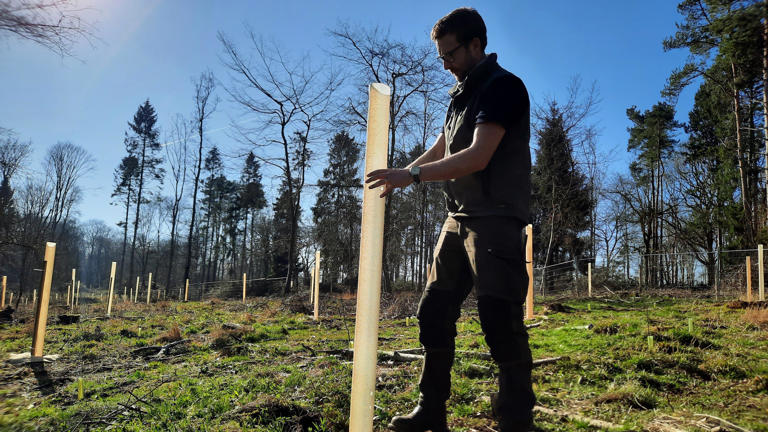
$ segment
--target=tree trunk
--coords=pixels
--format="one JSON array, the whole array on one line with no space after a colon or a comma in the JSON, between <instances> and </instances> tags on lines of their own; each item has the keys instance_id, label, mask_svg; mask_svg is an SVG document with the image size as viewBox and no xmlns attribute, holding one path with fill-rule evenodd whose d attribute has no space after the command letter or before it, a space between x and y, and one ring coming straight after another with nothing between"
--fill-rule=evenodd
<instances>
[{"instance_id":1,"label":"tree trunk","mask_svg":"<svg viewBox=\"0 0 768 432\"><path fill-rule=\"evenodd\" d=\"M753 218L750 204L751 200L749 189L746 181L747 169L744 165L743 156L744 158L743 146L741 132L740 104L739 91L735 86L736 74L735 64L732 61L731 66L733 75L734 85L732 92L734 115L735 113L735 126L738 164L742 194L741 198L744 211L747 245L752 245L754 241Z\"/></svg>"},{"instance_id":2,"label":"tree trunk","mask_svg":"<svg viewBox=\"0 0 768 432\"><path fill-rule=\"evenodd\" d=\"M763 89L762 107L763 109L763 137L766 157L764 159L765 168L764 169L764 178L766 179L767 187L765 192L766 200L766 212L768 213L768 0L764 0L763 33L763 56L762 67ZM766 216L766 220L768 220L768 214Z\"/></svg>"},{"instance_id":3,"label":"tree trunk","mask_svg":"<svg viewBox=\"0 0 768 432\"><path fill-rule=\"evenodd\" d=\"M135 246L140 214L140 210L143 191L144 184L143 182L146 158L146 137L142 137L142 148L139 175L139 182L137 186L137 202L135 215L133 237L131 247L131 252L129 264L129 282L133 277L133 263L135 252Z\"/></svg>"},{"instance_id":4,"label":"tree trunk","mask_svg":"<svg viewBox=\"0 0 768 432\"><path fill-rule=\"evenodd\" d=\"M126 197L125 213L125 217L123 229L124 233L123 237L121 257L120 263L119 276L117 279L125 283L124 272L124 262L126 250L127 242L127 235L129 219L129 214L130 198L132 186L132 182L129 181L128 186Z\"/></svg>"}]
</instances>

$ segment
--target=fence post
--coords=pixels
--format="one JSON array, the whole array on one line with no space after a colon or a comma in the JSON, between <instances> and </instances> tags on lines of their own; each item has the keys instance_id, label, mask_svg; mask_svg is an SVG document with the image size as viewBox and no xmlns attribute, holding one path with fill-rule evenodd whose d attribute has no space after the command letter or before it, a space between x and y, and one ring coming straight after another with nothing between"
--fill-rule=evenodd
<instances>
[{"instance_id":1,"label":"fence post","mask_svg":"<svg viewBox=\"0 0 768 432\"><path fill-rule=\"evenodd\" d=\"M311 272L310 275L309 298L310 305L314 305L314 292L315 268L313 267Z\"/></svg>"},{"instance_id":2,"label":"fence post","mask_svg":"<svg viewBox=\"0 0 768 432\"><path fill-rule=\"evenodd\" d=\"M5 307L5 300L7 281L7 276L2 276L2 293L0 296L0 308L4 309Z\"/></svg>"},{"instance_id":3,"label":"fence post","mask_svg":"<svg viewBox=\"0 0 768 432\"><path fill-rule=\"evenodd\" d=\"M315 254L315 262L314 295L314 320L317 321L319 317L319 289L320 281L319 283L320 275L320 251L318 250Z\"/></svg>"},{"instance_id":4,"label":"fence post","mask_svg":"<svg viewBox=\"0 0 768 432\"><path fill-rule=\"evenodd\" d=\"M761 301L765 300L765 279L763 271L763 245L757 245L757 281L758 297L757 299Z\"/></svg>"},{"instance_id":5,"label":"fence post","mask_svg":"<svg viewBox=\"0 0 768 432\"><path fill-rule=\"evenodd\" d=\"M534 274L533 273L533 242L532 244L533 236L532 225L530 224L525 227L527 240L526 241L526 267L528 275L528 286L526 300L526 319L532 319L534 316L533 308L534 304L533 281Z\"/></svg>"},{"instance_id":6,"label":"fence post","mask_svg":"<svg viewBox=\"0 0 768 432\"><path fill-rule=\"evenodd\" d=\"M184 301L186 302L188 301L189 283L189 279L186 279L185 286Z\"/></svg>"},{"instance_id":7,"label":"fence post","mask_svg":"<svg viewBox=\"0 0 768 432\"><path fill-rule=\"evenodd\" d=\"M246 302L246 273L243 273L243 285L242 296L243 304L247 303Z\"/></svg>"},{"instance_id":8,"label":"fence post","mask_svg":"<svg viewBox=\"0 0 768 432\"><path fill-rule=\"evenodd\" d=\"M751 264L751 258L750 256L746 256L746 277L747 297L747 301L750 302L752 301L752 297Z\"/></svg>"},{"instance_id":9,"label":"fence post","mask_svg":"<svg viewBox=\"0 0 768 432\"><path fill-rule=\"evenodd\" d=\"M150 303L151 288L152 278L152 273L149 273L148 278L148 282L147 295L146 304L149 305Z\"/></svg>"},{"instance_id":10,"label":"fence post","mask_svg":"<svg viewBox=\"0 0 768 432\"><path fill-rule=\"evenodd\" d=\"M349 431L370 432L373 428L373 421L375 394L378 334L382 264L385 199L379 196L380 188L372 189L365 187L363 195L359 272L356 310L352 381L351 387ZM390 88L384 84L376 83L369 86L369 100L365 165L364 173L387 167L387 155L389 120Z\"/></svg>"},{"instance_id":11,"label":"fence post","mask_svg":"<svg viewBox=\"0 0 768 432\"><path fill-rule=\"evenodd\" d=\"M74 267L72 270L71 277L72 281L71 286L71 296L70 293L70 289L68 288L67 302L67 306L73 307L74 303L74 294L75 288L76 274L76 270Z\"/></svg>"},{"instance_id":12,"label":"fence post","mask_svg":"<svg viewBox=\"0 0 768 432\"><path fill-rule=\"evenodd\" d=\"M140 285L140 276L137 276L136 283L136 288L134 291L134 297L133 302L136 303L138 298L138 294Z\"/></svg>"},{"instance_id":13,"label":"fence post","mask_svg":"<svg viewBox=\"0 0 768 432\"><path fill-rule=\"evenodd\" d=\"M588 264L588 297L592 297L592 266L591 262L589 263Z\"/></svg>"},{"instance_id":14,"label":"fence post","mask_svg":"<svg viewBox=\"0 0 768 432\"><path fill-rule=\"evenodd\" d=\"M107 317L111 317L111 311L114 293L114 287L116 267L116 262L113 261L111 264L110 276L109 281L110 285L109 292L108 304L107 313Z\"/></svg>"},{"instance_id":15,"label":"fence post","mask_svg":"<svg viewBox=\"0 0 768 432\"><path fill-rule=\"evenodd\" d=\"M31 353L31 357L41 357L43 353L44 340L47 322L49 302L53 272L56 243L47 242L44 257L44 271L41 285L40 296L40 300L37 305L35 319Z\"/></svg>"}]
</instances>

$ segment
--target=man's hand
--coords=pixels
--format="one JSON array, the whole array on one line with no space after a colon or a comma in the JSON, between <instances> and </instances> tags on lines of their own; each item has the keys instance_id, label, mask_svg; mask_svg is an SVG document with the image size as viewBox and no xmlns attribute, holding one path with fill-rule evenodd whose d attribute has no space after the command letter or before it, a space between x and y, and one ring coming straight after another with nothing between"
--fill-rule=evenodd
<instances>
[{"instance_id":1,"label":"man's hand","mask_svg":"<svg viewBox=\"0 0 768 432\"><path fill-rule=\"evenodd\" d=\"M380 169L369 172L365 181L366 184L373 183L368 186L369 189L373 189L379 187L383 187L380 197L383 197L390 193L394 188L402 188L410 185L413 181L412 177L407 169Z\"/></svg>"}]
</instances>

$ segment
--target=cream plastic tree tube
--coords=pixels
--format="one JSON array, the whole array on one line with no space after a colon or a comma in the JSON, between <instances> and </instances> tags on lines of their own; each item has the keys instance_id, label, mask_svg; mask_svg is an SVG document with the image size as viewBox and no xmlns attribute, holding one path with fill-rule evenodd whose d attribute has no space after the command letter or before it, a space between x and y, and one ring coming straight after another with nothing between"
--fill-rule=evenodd
<instances>
[{"instance_id":1,"label":"cream plastic tree tube","mask_svg":"<svg viewBox=\"0 0 768 432\"><path fill-rule=\"evenodd\" d=\"M40 289L40 299L36 306L36 310L31 353L31 357L39 357L43 356L43 349L47 323L51 285L54 266L56 243L47 242L44 257L44 271Z\"/></svg>"},{"instance_id":2,"label":"cream plastic tree tube","mask_svg":"<svg viewBox=\"0 0 768 432\"><path fill-rule=\"evenodd\" d=\"M358 432L373 431L374 400L376 375L377 345L382 267L385 199L379 197L381 190L364 188L363 202L356 314L349 431ZM372 170L386 168L388 142L390 90L385 84L375 83L369 86L369 98L365 171L364 175Z\"/></svg>"},{"instance_id":3,"label":"cream plastic tree tube","mask_svg":"<svg viewBox=\"0 0 768 432\"><path fill-rule=\"evenodd\" d=\"M107 315L108 317L111 316L111 312L113 300L114 292L114 287L116 268L116 262L111 262L111 266L109 283L110 283L108 302Z\"/></svg>"},{"instance_id":4,"label":"cream plastic tree tube","mask_svg":"<svg viewBox=\"0 0 768 432\"><path fill-rule=\"evenodd\" d=\"M313 290L314 310L314 319L316 322L319 318L319 289L320 281L319 283L320 275L320 252L319 250L315 252L314 284Z\"/></svg>"},{"instance_id":5,"label":"cream plastic tree tube","mask_svg":"<svg viewBox=\"0 0 768 432\"><path fill-rule=\"evenodd\" d=\"M528 283L526 299L526 313L525 318L530 319L534 318L534 303L533 280L533 232L532 225L528 224L525 229L527 239L526 242L526 269L528 276Z\"/></svg>"},{"instance_id":6,"label":"cream plastic tree tube","mask_svg":"<svg viewBox=\"0 0 768 432\"><path fill-rule=\"evenodd\" d=\"M148 280L147 295L146 304L149 305L150 303L151 290L152 280L152 273L149 273L148 276Z\"/></svg>"}]
</instances>

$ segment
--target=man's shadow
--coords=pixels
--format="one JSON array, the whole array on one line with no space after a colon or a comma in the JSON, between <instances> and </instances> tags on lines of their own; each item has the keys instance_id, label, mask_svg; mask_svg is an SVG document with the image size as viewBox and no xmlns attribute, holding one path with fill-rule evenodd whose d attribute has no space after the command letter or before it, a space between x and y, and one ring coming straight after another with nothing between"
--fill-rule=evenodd
<instances>
[{"instance_id":1,"label":"man's shadow","mask_svg":"<svg viewBox=\"0 0 768 432\"><path fill-rule=\"evenodd\" d=\"M54 383L45 368L44 362L40 361L34 361L30 363L30 366L38 383L38 388L43 395L49 395L55 393Z\"/></svg>"}]
</instances>

